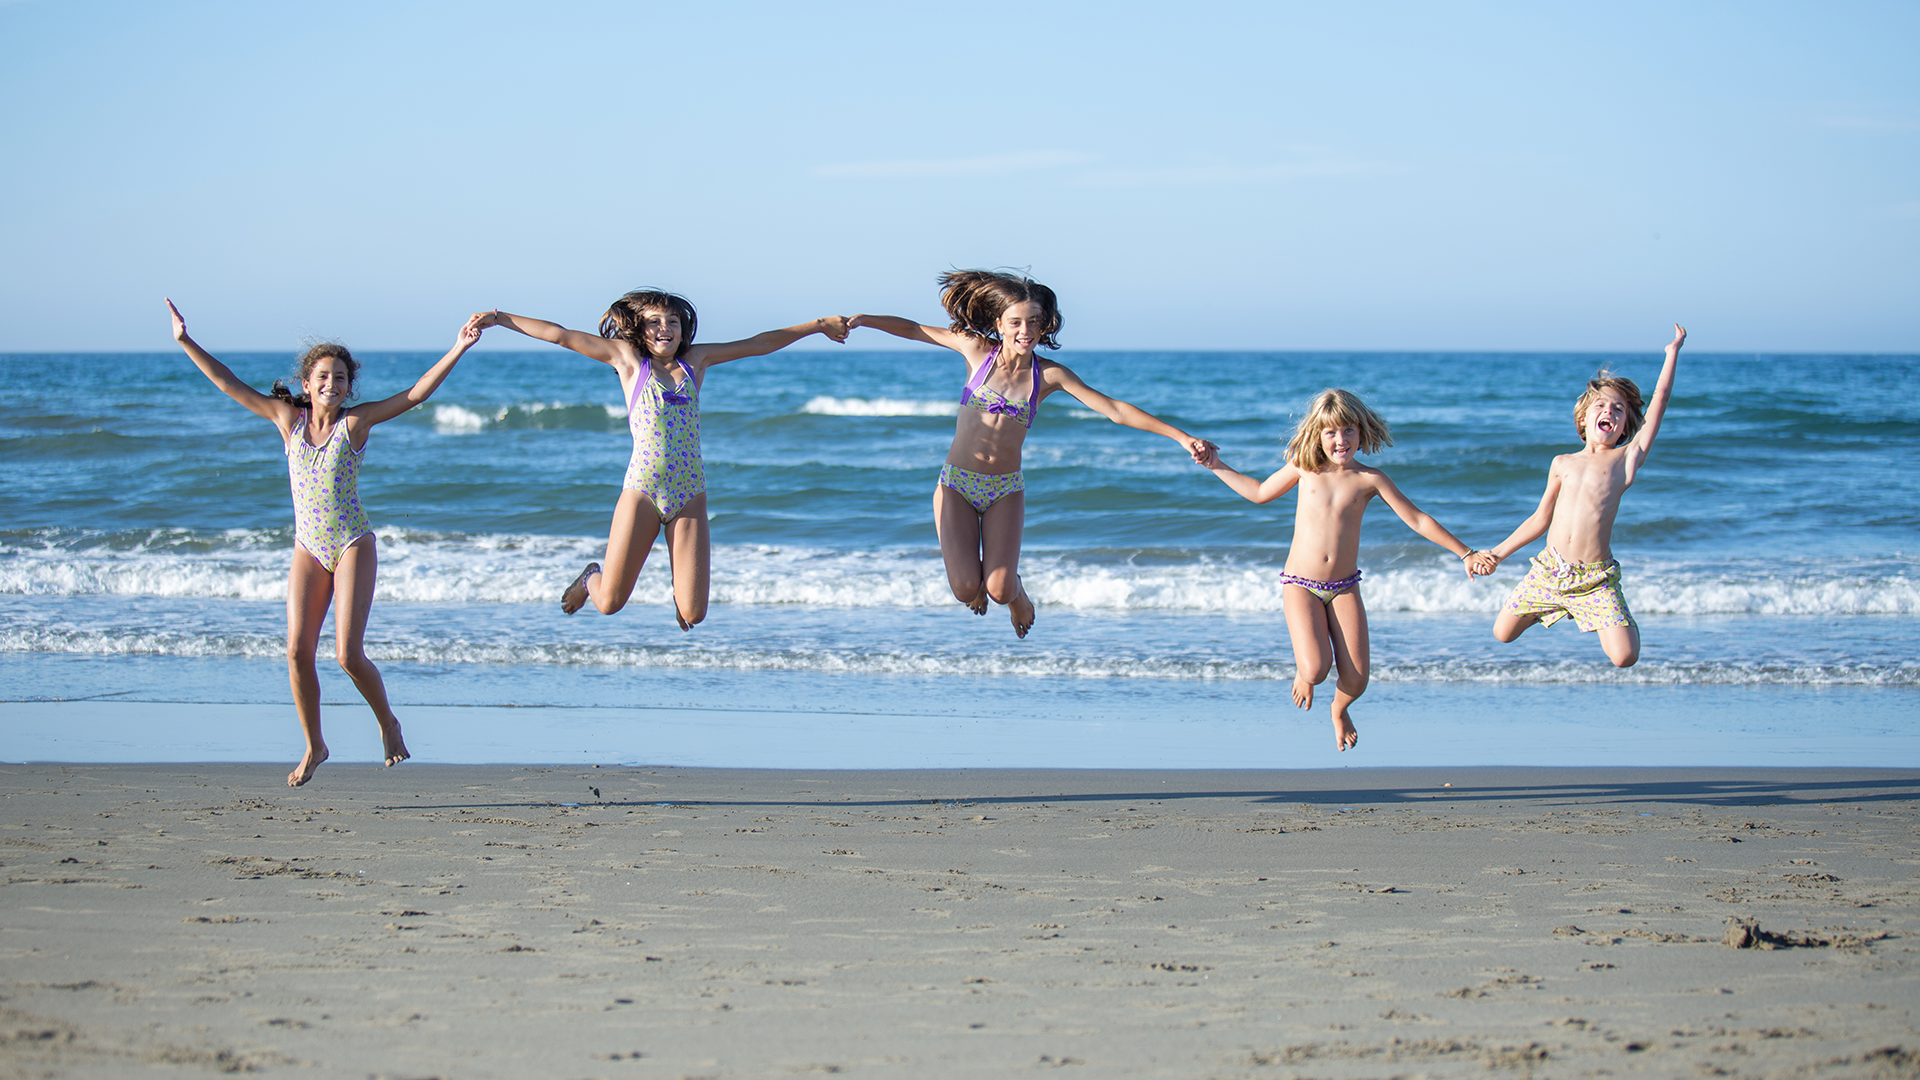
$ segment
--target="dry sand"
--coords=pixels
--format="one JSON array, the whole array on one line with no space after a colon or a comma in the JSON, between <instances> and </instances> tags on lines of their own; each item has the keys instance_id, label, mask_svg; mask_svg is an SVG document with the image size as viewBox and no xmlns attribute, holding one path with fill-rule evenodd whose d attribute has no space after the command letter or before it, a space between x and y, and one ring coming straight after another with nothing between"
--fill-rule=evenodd
<instances>
[{"instance_id":1,"label":"dry sand","mask_svg":"<svg viewBox=\"0 0 1920 1080\"><path fill-rule=\"evenodd\" d=\"M281 789L279 766L1 766L0 1075L92 1077L238 1071L364 1077L999 1076L1065 1070L1069 1075L1218 1077L1542 1075L1920 1076L1915 1030L1919 774L1910 771L1510 769L1139 772L857 772L327 765L310 789Z\"/></svg>"}]
</instances>

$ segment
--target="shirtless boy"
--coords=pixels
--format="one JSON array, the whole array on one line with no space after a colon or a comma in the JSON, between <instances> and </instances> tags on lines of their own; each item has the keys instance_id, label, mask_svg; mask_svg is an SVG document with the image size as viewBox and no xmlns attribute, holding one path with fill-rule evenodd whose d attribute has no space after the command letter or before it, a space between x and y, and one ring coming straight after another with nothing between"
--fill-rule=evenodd
<instances>
[{"instance_id":1,"label":"shirtless boy","mask_svg":"<svg viewBox=\"0 0 1920 1080\"><path fill-rule=\"evenodd\" d=\"M1496 639L1510 643L1536 622L1548 625L1570 615L1582 632L1597 632L1602 649L1616 667L1631 667L1639 658L1640 636L1620 587L1621 571L1610 550L1611 533L1622 495L1633 484L1657 434L1672 391L1678 355L1687 335L1677 323L1656 387L1642 414L1642 400L1636 383L1604 372L1590 382L1575 406L1575 424L1585 444L1581 450L1554 458L1539 507L1501 545L1473 555L1475 573L1490 573L1502 561L1546 533L1549 541L1494 621Z\"/></svg>"}]
</instances>

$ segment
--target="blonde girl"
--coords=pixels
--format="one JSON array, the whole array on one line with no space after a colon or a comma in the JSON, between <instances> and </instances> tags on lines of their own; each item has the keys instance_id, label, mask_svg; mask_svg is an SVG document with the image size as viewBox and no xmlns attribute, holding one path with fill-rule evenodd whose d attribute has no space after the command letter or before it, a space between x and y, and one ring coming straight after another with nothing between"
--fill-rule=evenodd
<instances>
[{"instance_id":1,"label":"blonde girl","mask_svg":"<svg viewBox=\"0 0 1920 1080\"><path fill-rule=\"evenodd\" d=\"M950 326L937 328L899 317L861 314L848 321L849 328L871 327L902 338L948 348L959 354L967 369L954 438L933 494L933 515L952 594L976 614L985 615L989 599L1008 607L1015 635L1024 637L1035 621L1035 608L1017 573L1026 504L1020 454L1043 399L1062 389L1092 410L1117 423L1170 438L1198 459L1211 446L1130 404L1095 391L1064 365L1037 357L1036 348L1057 349L1062 320L1054 291L1023 276L982 270L944 272L938 279Z\"/></svg>"},{"instance_id":2,"label":"blonde girl","mask_svg":"<svg viewBox=\"0 0 1920 1080\"><path fill-rule=\"evenodd\" d=\"M1294 535L1282 576L1283 603L1297 668L1291 694L1296 707L1311 710L1315 686L1325 680L1331 667L1338 671L1331 713L1339 751L1357 746L1358 734L1348 708L1366 690L1370 664L1368 626L1359 588L1361 573L1357 565L1363 515L1370 501L1377 495L1415 532L1466 561L1474 552L1406 498L1384 472L1358 462L1357 455L1393 445L1387 424L1355 395L1339 388L1319 392L1287 447L1287 464L1260 482L1225 465L1214 455L1202 462L1233 490L1254 503L1264 504L1298 488Z\"/></svg>"},{"instance_id":3,"label":"blonde girl","mask_svg":"<svg viewBox=\"0 0 1920 1080\"><path fill-rule=\"evenodd\" d=\"M330 754L321 729L320 690L316 666L317 641L330 604L335 612L336 658L373 711L383 738L385 764L390 767L409 758L399 721L391 709L380 672L364 652L363 641L375 588L377 566L376 537L357 496L357 476L372 428L426 401L481 334L471 318L460 330L453 347L406 391L378 401L350 407L360 366L344 346L327 342L313 347L297 362L301 393L294 395L277 381L270 396L252 388L189 337L182 313L167 299L174 339L214 385L247 409L275 424L286 450L295 511L295 544L289 573L287 655L292 694L307 750L286 781L291 788L305 785Z\"/></svg>"}]
</instances>

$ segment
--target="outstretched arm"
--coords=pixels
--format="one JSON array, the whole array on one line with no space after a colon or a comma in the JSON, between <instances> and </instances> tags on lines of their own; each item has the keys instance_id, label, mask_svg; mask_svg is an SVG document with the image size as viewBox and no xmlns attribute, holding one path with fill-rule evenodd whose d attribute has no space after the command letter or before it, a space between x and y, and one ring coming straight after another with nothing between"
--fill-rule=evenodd
<instances>
[{"instance_id":1,"label":"outstretched arm","mask_svg":"<svg viewBox=\"0 0 1920 1080\"><path fill-rule=\"evenodd\" d=\"M1042 372L1042 381L1067 392L1091 409L1116 423L1164 436L1180 444L1197 461L1204 461L1212 451L1212 445L1169 424L1126 401L1109 397L1090 387L1066 366L1052 362Z\"/></svg>"},{"instance_id":2,"label":"outstretched arm","mask_svg":"<svg viewBox=\"0 0 1920 1080\"><path fill-rule=\"evenodd\" d=\"M1634 439L1635 458L1628 462L1630 470L1645 459L1657 434L1670 399L1677 367L1677 358L1687 336L1687 331L1676 322L1674 339L1666 347L1663 367L1645 413L1642 427Z\"/></svg>"},{"instance_id":3,"label":"outstretched arm","mask_svg":"<svg viewBox=\"0 0 1920 1080\"><path fill-rule=\"evenodd\" d=\"M476 313L470 321L477 331L492 326L501 326L534 338L552 343L601 362L614 365L620 356L619 347L610 339L567 328L557 323L496 311Z\"/></svg>"},{"instance_id":4,"label":"outstretched arm","mask_svg":"<svg viewBox=\"0 0 1920 1080\"><path fill-rule=\"evenodd\" d=\"M1238 494L1254 503L1264 504L1280 497L1297 485L1301 472L1292 464L1285 465L1264 481L1258 481L1233 469L1218 459L1217 453L1209 452L1207 467L1224 483Z\"/></svg>"},{"instance_id":5,"label":"outstretched arm","mask_svg":"<svg viewBox=\"0 0 1920 1080\"><path fill-rule=\"evenodd\" d=\"M1463 560L1466 572L1470 578L1475 574L1476 564L1468 559L1475 552L1408 499L1384 473L1376 473L1376 494L1415 532Z\"/></svg>"},{"instance_id":6,"label":"outstretched arm","mask_svg":"<svg viewBox=\"0 0 1920 1080\"><path fill-rule=\"evenodd\" d=\"M481 331L478 325L480 317L476 314L459 330L453 347L435 364L419 378L414 386L403 392L378 401L369 403L354 410L366 425L378 424L396 417L427 400L448 375L455 364L473 344L480 339Z\"/></svg>"},{"instance_id":7,"label":"outstretched arm","mask_svg":"<svg viewBox=\"0 0 1920 1080\"><path fill-rule=\"evenodd\" d=\"M845 342L849 331L849 320L843 316L831 316L783 329L768 331L740 341L691 346L686 357L691 366L704 368L738 359L764 355L777 351L816 333L822 334L837 342Z\"/></svg>"},{"instance_id":8,"label":"outstretched arm","mask_svg":"<svg viewBox=\"0 0 1920 1080\"><path fill-rule=\"evenodd\" d=\"M188 335L183 316L168 297L165 301L171 317L173 336L194 363L220 390L254 413L275 423L284 432L292 426L296 410L289 402L260 392L241 380L225 365L203 349Z\"/></svg>"},{"instance_id":9,"label":"outstretched arm","mask_svg":"<svg viewBox=\"0 0 1920 1080\"><path fill-rule=\"evenodd\" d=\"M1498 564L1537 539L1546 532L1551 523L1553 509L1559 495L1561 480L1556 461L1556 466L1550 466L1548 481L1540 503L1532 515L1523 521L1508 538L1492 549L1479 553L1485 567L1480 573L1490 573Z\"/></svg>"},{"instance_id":10,"label":"outstretched arm","mask_svg":"<svg viewBox=\"0 0 1920 1080\"><path fill-rule=\"evenodd\" d=\"M966 354L984 355L988 347L979 338L946 328L922 325L912 320L894 316L857 314L846 322L849 329L868 327L905 339L944 347Z\"/></svg>"}]
</instances>

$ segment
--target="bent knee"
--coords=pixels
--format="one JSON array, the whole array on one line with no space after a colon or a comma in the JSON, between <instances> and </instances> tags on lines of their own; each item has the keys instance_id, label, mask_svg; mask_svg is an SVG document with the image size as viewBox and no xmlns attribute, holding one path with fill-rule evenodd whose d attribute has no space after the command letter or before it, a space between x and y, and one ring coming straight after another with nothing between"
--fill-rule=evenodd
<instances>
[{"instance_id":1,"label":"bent knee","mask_svg":"<svg viewBox=\"0 0 1920 1080\"><path fill-rule=\"evenodd\" d=\"M1363 674L1358 676L1344 676L1336 681L1336 688L1351 698L1356 698L1364 694L1369 684L1369 678Z\"/></svg>"},{"instance_id":2,"label":"bent knee","mask_svg":"<svg viewBox=\"0 0 1920 1080\"><path fill-rule=\"evenodd\" d=\"M1003 604L1009 603L1018 590L1018 575L1008 570L996 570L987 575L986 586L988 594L995 602Z\"/></svg>"},{"instance_id":3,"label":"bent knee","mask_svg":"<svg viewBox=\"0 0 1920 1080\"><path fill-rule=\"evenodd\" d=\"M628 601L624 598L610 598L605 600L593 599L593 605L602 615L610 615L622 610Z\"/></svg>"},{"instance_id":4,"label":"bent knee","mask_svg":"<svg viewBox=\"0 0 1920 1080\"><path fill-rule=\"evenodd\" d=\"M1638 659L1638 650L1620 656L1610 655L1609 658L1616 668L1628 668L1634 666Z\"/></svg>"},{"instance_id":5,"label":"bent knee","mask_svg":"<svg viewBox=\"0 0 1920 1080\"><path fill-rule=\"evenodd\" d=\"M702 604L690 610L683 609L678 612L681 620L690 626L702 623L708 614L706 605Z\"/></svg>"}]
</instances>

